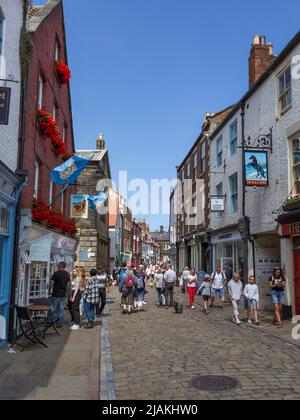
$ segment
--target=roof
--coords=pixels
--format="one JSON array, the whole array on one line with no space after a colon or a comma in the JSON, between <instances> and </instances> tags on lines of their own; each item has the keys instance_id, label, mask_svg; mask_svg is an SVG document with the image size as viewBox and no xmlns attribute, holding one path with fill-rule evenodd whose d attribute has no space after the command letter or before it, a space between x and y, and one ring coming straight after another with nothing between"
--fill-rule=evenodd
<instances>
[{"instance_id":1,"label":"roof","mask_svg":"<svg viewBox=\"0 0 300 420\"><path fill-rule=\"evenodd\" d=\"M48 2L44 5L37 5L30 8L28 12L28 17L27 28L29 32L35 32L44 20L53 10L56 6L62 2L62 0L48 0Z\"/></svg>"},{"instance_id":2,"label":"roof","mask_svg":"<svg viewBox=\"0 0 300 420\"><path fill-rule=\"evenodd\" d=\"M101 161L107 152L106 148L102 150L77 150L75 155L92 161Z\"/></svg>"},{"instance_id":3,"label":"roof","mask_svg":"<svg viewBox=\"0 0 300 420\"><path fill-rule=\"evenodd\" d=\"M287 57L300 42L300 30L282 51L269 67L262 75L257 81L246 93L240 100L232 109L232 110L222 122L211 135L211 139L215 138L219 134L223 127L227 124L240 108L242 104L246 102L263 84L272 74L277 68Z\"/></svg>"}]
</instances>

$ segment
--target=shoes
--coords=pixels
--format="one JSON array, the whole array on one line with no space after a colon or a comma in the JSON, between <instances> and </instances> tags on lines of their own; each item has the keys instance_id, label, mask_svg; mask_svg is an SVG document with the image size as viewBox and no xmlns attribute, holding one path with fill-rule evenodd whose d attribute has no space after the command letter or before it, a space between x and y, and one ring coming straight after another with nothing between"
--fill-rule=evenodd
<instances>
[{"instance_id":1,"label":"shoes","mask_svg":"<svg viewBox=\"0 0 300 420\"><path fill-rule=\"evenodd\" d=\"M237 327L238 326L242 324L243 323L239 320L237 321L236 322Z\"/></svg>"},{"instance_id":2,"label":"shoes","mask_svg":"<svg viewBox=\"0 0 300 420\"><path fill-rule=\"evenodd\" d=\"M248 320L248 324L251 325L254 323L250 320Z\"/></svg>"},{"instance_id":3,"label":"shoes","mask_svg":"<svg viewBox=\"0 0 300 420\"><path fill-rule=\"evenodd\" d=\"M194 305L190 308L193 310L195 310L196 309Z\"/></svg>"},{"instance_id":4,"label":"shoes","mask_svg":"<svg viewBox=\"0 0 300 420\"><path fill-rule=\"evenodd\" d=\"M147 305L147 302L145 301L143 301L143 305Z\"/></svg>"},{"instance_id":5,"label":"shoes","mask_svg":"<svg viewBox=\"0 0 300 420\"><path fill-rule=\"evenodd\" d=\"M88 322L88 324L83 328L88 329L93 329L94 327L93 322Z\"/></svg>"},{"instance_id":6,"label":"shoes","mask_svg":"<svg viewBox=\"0 0 300 420\"><path fill-rule=\"evenodd\" d=\"M80 330L80 325L78 325L74 324L70 329L74 331Z\"/></svg>"}]
</instances>

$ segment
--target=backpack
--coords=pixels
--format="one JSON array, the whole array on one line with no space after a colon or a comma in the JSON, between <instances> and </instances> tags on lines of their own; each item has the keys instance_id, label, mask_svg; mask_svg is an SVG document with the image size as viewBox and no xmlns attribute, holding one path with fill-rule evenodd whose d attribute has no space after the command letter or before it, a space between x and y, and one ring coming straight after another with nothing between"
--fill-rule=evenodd
<instances>
[{"instance_id":1,"label":"backpack","mask_svg":"<svg viewBox=\"0 0 300 420\"><path fill-rule=\"evenodd\" d=\"M128 275L130 276L127 276L125 283L126 290L127 289L132 289L134 286L134 279L132 275Z\"/></svg>"},{"instance_id":2,"label":"backpack","mask_svg":"<svg viewBox=\"0 0 300 420\"><path fill-rule=\"evenodd\" d=\"M143 277L137 277L137 289L140 290L144 289L144 284Z\"/></svg>"}]
</instances>

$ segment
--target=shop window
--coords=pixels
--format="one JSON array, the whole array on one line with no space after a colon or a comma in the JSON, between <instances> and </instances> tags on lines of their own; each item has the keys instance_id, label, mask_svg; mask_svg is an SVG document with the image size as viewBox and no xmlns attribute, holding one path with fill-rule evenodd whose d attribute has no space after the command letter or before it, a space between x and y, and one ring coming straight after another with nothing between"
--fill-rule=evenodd
<instances>
[{"instance_id":1,"label":"shop window","mask_svg":"<svg viewBox=\"0 0 300 420\"><path fill-rule=\"evenodd\" d=\"M300 193L300 139L295 139L293 142L293 180L295 188L294 187L294 192L296 193Z\"/></svg>"},{"instance_id":2,"label":"shop window","mask_svg":"<svg viewBox=\"0 0 300 420\"><path fill-rule=\"evenodd\" d=\"M46 298L48 294L48 278L47 273L48 263L34 263L34 261L31 265L30 286L30 291L29 296L30 300L40 299L42 298Z\"/></svg>"},{"instance_id":3,"label":"shop window","mask_svg":"<svg viewBox=\"0 0 300 420\"><path fill-rule=\"evenodd\" d=\"M230 195L229 204L229 210L231 214L237 213L238 211L238 176L239 175L235 174L229 178L229 197Z\"/></svg>"}]
</instances>

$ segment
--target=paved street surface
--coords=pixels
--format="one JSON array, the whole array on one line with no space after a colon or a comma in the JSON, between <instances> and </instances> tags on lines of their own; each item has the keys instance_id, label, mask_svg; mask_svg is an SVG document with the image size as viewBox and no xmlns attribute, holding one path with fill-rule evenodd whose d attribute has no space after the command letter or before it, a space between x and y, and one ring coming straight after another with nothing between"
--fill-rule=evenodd
<instances>
[{"instance_id":1,"label":"paved street surface","mask_svg":"<svg viewBox=\"0 0 300 420\"><path fill-rule=\"evenodd\" d=\"M119 295L116 290L113 294L115 301L111 307L110 330L110 338L112 349L116 398L133 400L158 399L184 400L193 399L197 400L208 399L300 399L300 348L286 343L280 339L267 335L245 325L240 327L231 324L229 317L216 308L207 318L199 309L193 313L186 307L183 315L176 315L172 310L158 309L154 307L154 292L150 293L145 312L129 316L120 314ZM240 385L233 391L218 393L203 392L192 388L190 383L193 378L201 375L224 375L237 379ZM279 331L272 326L275 334Z\"/></svg>"}]
</instances>

